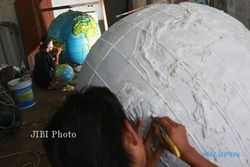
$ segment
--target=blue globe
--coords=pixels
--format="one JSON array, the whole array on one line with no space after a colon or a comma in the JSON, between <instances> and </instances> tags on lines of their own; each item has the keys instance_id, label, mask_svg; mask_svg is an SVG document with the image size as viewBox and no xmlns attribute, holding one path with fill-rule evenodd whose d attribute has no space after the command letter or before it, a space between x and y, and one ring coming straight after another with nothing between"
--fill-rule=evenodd
<instances>
[{"instance_id":1,"label":"blue globe","mask_svg":"<svg viewBox=\"0 0 250 167\"><path fill-rule=\"evenodd\" d=\"M96 41L100 36L100 29L98 24L92 16L88 14L82 12L70 10L64 13L63 13L56 18L51 24L49 30L48 36L53 39L54 45L63 49L62 55L60 59L62 63L78 64L78 65L83 63L86 58L88 54L89 50Z\"/></svg>"},{"instance_id":2,"label":"blue globe","mask_svg":"<svg viewBox=\"0 0 250 167\"><path fill-rule=\"evenodd\" d=\"M61 64L56 67L55 76L57 80L64 83L68 83L73 79L74 75L74 71L72 67L70 65L66 64Z\"/></svg>"}]
</instances>

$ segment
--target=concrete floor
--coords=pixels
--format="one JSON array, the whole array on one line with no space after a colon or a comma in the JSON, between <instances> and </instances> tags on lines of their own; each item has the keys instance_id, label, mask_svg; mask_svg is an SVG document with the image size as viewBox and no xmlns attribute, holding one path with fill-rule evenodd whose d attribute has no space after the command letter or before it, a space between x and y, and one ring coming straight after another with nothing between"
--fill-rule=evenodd
<instances>
[{"instance_id":1,"label":"concrete floor","mask_svg":"<svg viewBox=\"0 0 250 167\"><path fill-rule=\"evenodd\" d=\"M27 167L33 167L32 164L29 165L26 163L33 163L37 164L38 160L36 156L39 156L40 161L39 163L39 167L46 167L50 166L48 161L46 155L45 151L42 145L41 139L34 139L30 138L30 133L31 135L33 130L42 130L46 125L53 111L53 109L61 103L66 94L67 93L60 91L62 90L50 91L43 90L34 85L33 84L33 88L36 100L36 105L28 109L20 110L22 117L22 124L20 128L15 131L2 133L0 130L0 167L21 167L26 164L28 165ZM24 153L18 153L24 151L28 151ZM13 156L7 156L11 154Z\"/></svg>"}]
</instances>

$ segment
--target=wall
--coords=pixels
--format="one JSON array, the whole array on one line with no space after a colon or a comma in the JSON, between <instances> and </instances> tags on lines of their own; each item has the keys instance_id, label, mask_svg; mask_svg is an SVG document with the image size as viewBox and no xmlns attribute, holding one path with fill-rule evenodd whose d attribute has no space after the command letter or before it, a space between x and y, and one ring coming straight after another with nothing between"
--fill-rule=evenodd
<instances>
[{"instance_id":1,"label":"wall","mask_svg":"<svg viewBox=\"0 0 250 167\"><path fill-rule=\"evenodd\" d=\"M231 15L239 20L249 29L250 29L250 0L215 0L215 7L220 9Z\"/></svg>"},{"instance_id":2,"label":"wall","mask_svg":"<svg viewBox=\"0 0 250 167\"><path fill-rule=\"evenodd\" d=\"M18 22L17 16L15 10L15 5L14 7L15 0L1 0L0 3L0 46L1 44L0 51L0 64L6 64L18 66L23 62L26 63L26 60L23 47L21 36L20 28Z\"/></svg>"},{"instance_id":3,"label":"wall","mask_svg":"<svg viewBox=\"0 0 250 167\"><path fill-rule=\"evenodd\" d=\"M18 23L14 5L15 0L0 0L0 22L5 21L9 21L13 22L17 24Z\"/></svg>"},{"instance_id":4,"label":"wall","mask_svg":"<svg viewBox=\"0 0 250 167\"><path fill-rule=\"evenodd\" d=\"M53 8L54 7L66 5L71 5L76 4L89 2L93 1L94 2L98 0L69 0L71 1L67 0L51 0ZM92 7L87 7L85 6L73 8L73 10L86 11L92 11L92 10L96 11L98 18L99 19L103 19L103 18L102 14L100 10L98 10L99 8L99 6L95 5ZM53 13L54 11L54 16L56 17L62 13L68 11L68 9L64 9L62 10L54 10Z\"/></svg>"}]
</instances>

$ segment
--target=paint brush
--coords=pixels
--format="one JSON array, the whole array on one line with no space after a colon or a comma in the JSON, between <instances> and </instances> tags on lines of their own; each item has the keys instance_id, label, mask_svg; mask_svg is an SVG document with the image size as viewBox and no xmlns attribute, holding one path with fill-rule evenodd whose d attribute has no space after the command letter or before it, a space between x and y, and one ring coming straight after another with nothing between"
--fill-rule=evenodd
<instances>
[{"instance_id":1,"label":"paint brush","mask_svg":"<svg viewBox=\"0 0 250 167\"><path fill-rule=\"evenodd\" d=\"M180 158L180 152L176 145L174 143L168 135L162 126L158 123L157 124L157 125L159 128L162 136L166 143L169 147L171 152L178 158Z\"/></svg>"}]
</instances>

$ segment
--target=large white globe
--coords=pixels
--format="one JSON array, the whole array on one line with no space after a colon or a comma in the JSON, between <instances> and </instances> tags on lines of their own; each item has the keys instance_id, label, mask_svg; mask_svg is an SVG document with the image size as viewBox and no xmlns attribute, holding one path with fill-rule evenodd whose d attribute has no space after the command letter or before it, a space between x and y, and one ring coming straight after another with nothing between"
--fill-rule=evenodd
<instances>
[{"instance_id":1,"label":"large white globe","mask_svg":"<svg viewBox=\"0 0 250 167\"><path fill-rule=\"evenodd\" d=\"M144 130L148 127L151 116L168 116L186 126L190 142L201 154L206 152L210 154L207 158L224 167L245 167L250 166L250 32L237 20L217 9L201 5L189 3L182 3L178 5L163 4L154 6L128 16L115 24L108 31L104 33L91 50L81 70L77 85L78 90L87 85L107 86L115 93L123 104L129 118L134 120L141 116L144 120ZM161 166L167 166L167 164L173 164L174 158L164 155L161 159ZM210 153L216 152L215 157ZM171 166L178 166L179 162Z\"/></svg>"}]
</instances>

